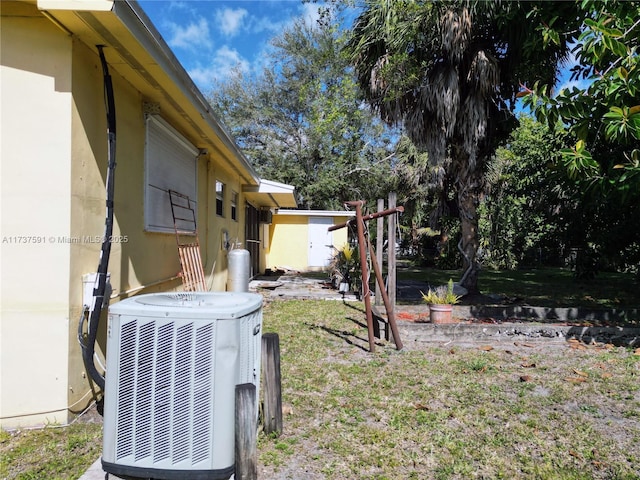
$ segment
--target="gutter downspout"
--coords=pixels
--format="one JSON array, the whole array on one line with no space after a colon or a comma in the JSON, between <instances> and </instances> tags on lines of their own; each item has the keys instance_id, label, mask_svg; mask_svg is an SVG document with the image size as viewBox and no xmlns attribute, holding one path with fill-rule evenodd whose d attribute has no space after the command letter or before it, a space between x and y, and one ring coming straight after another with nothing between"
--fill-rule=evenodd
<instances>
[{"instance_id":1,"label":"gutter downspout","mask_svg":"<svg viewBox=\"0 0 640 480\"><path fill-rule=\"evenodd\" d=\"M93 292L94 301L93 308L89 314L88 331L86 341L81 340L83 359L87 372L103 392L105 388L105 377L97 369L93 359L98 328L103 305L109 301L105 297L109 259L111 250L111 239L113 228L114 204L114 194L116 139L116 126L115 103L111 78L103 51L104 45L97 45L103 70L105 102L107 121L108 153L108 168L106 182L106 211L105 228L97 274L96 285ZM81 331L84 320L83 314L80 326Z\"/></svg>"}]
</instances>

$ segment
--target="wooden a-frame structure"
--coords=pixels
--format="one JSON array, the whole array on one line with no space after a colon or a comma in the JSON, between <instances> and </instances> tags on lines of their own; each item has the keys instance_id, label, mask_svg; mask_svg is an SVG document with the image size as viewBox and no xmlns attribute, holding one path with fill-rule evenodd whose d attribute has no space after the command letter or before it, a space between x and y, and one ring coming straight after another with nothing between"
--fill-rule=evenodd
<instances>
[{"instance_id":1,"label":"wooden a-frame structure","mask_svg":"<svg viewBox=\"0 0 640 480\"><path fill-rule=\"evenodd\" d=\"M372 353L375 349L375 339L379 332L378 326L374 321L371 303L371 294L368 282L369 273L367 261L367 255L369 255L379 289L385 306L388 322L397 350L401 350L403 346L396 324L394 307L390 300L383 278L381 268L377 260L376 252L366 232L364 222L405 211L402 206L392 208L364 216L362 210L365 201L351 201L344 204L356 208L356 217L345 223L331 226L328 230L332 231L342 228L351 227L356 223L362 278L362 295L365 305L368 333L369 349ZM395 242L392 243L388 248L395 248ZM393 288L395 288L395 282L392 282Z\"/></svg>"}]
</instances>

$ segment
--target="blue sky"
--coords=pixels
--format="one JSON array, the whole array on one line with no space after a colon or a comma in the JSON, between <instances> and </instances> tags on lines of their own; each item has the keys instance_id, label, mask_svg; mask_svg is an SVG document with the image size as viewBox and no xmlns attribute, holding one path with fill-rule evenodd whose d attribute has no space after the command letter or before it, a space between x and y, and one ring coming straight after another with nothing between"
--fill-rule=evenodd
<instances>
[{"instance_id":1,"label":"blue sky","mask_svg":"<svg viewBox=\"0 0 640 480\"><path fill-rule=\"evenodd\" d=\"M224 80L232 69L239 68L245 74L250 75L261 71L265 61L270 39L279 34L297 18L302 17L313 23L318 17L318 5L314 3L304 3L300 0L139 0L140 5L159 31L185 69L202 92L208 93L216 80ZM573 85L584 86L585 82L570 82L566 65L557 86L557 90Z\"/></svg>"},{"instance_id":2,"label":"blue sky","mask_svg":"<svg viewBox=\"0 0 640 480\"><path fill-rule=\"evenodd\" d=\"M144 0L139 3L194 81L204 93L210 90L214 79L224 79L232 68L239 68L248 75L261 70L270 39L280 33L297 18L301 16L313 22L317 17L318 5L310 3L304 4L299 0Z\"/></svg>"}]
</instances>

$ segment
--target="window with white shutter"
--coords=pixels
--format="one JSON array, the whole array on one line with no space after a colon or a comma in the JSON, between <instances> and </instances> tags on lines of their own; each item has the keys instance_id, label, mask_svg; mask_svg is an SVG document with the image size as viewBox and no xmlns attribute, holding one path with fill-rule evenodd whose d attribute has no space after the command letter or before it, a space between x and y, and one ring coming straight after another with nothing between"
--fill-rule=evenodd
<instances>
[{"instance_id":1,"label":"window with white shutter","mask_svg":"<svg viewBox=\"0 0 640 480\"><path fill-rule=\"evenodd\" d=\"M145 231L174 233L174 226L169 193L170 189L188 197L197 208L197 160L199 152L197 148L160 117L153 115L148 115L146 119L145 172L146 183L145 188Z\"/></svg>"}]
</instances>

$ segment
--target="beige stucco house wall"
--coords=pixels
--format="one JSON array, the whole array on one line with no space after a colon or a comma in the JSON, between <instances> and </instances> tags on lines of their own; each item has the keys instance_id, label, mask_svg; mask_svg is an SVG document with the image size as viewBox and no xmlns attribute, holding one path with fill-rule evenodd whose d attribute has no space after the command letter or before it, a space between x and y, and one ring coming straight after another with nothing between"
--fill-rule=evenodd
<instances>
[{"instance_id":1,"label":"beige stucco house wall","mask_svg":"<svg viewBox=\"0 0 640 480\"><path fill-rule=\"evenodd\" d=\"M279 209L272 215L272 221L268 229L266 256L266 267L272 270L285 269L304 271L325 270L329 264L331 257L348 242L348 228L343 228L329 232L327 227L344 223L355 216L355 212L343 211L328 211Z\"/></svg>"},{"instance_id":2,"label":"beige stucco house wall","mask_svg":"<svg viewBox=\"0 0 640 480\"><path fill-rule=\"evenodd\" d=\"M114 85L117 127L114 240L109 265L112 303L135 294L181 289L180 265L174 233L153 231L146 226L147 196L146 139L149 115L159 119L199 152L193 158L196 183L198 233L206 279L212 290L224 290L227 277L226 238L246 242L248 216L257 210L296 206L292 187L261 180L237 147L142 10L136 4L125 1L91 0L48 0L2 1L0 33L1 59L0 283L1 315L0 340L0 424L3 428L67 422L75 412L80 412L94 399L95 390L85 372L77 339L78 322L83 312L83 276L97 270L105 221L105 185L107 166L107 147L103 73L96 45L102 45ZM217 212L216 183L225 184L222 213ZM105 348L103 335L97 349L100 358ZM256 252L265 262L265 252Z\"/></svg>"}]
</instances>

